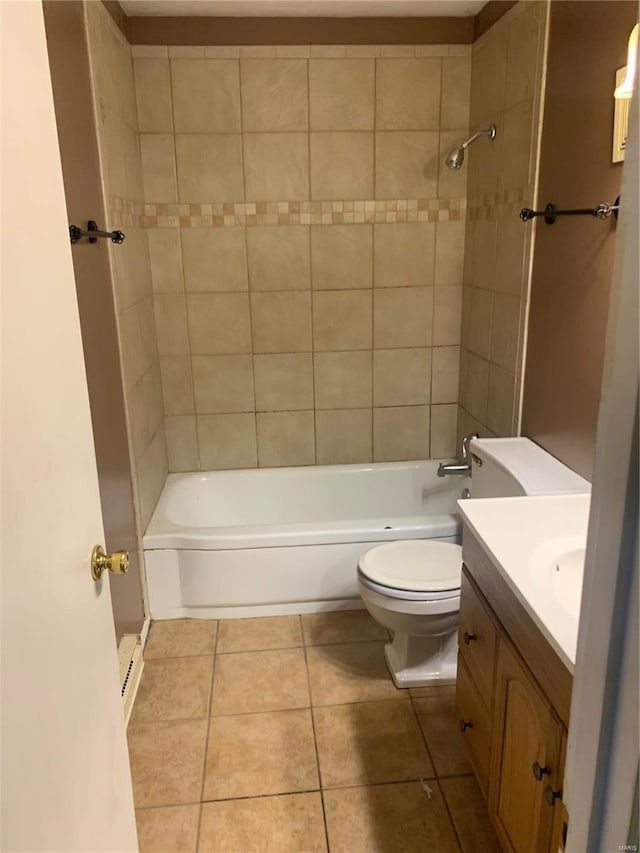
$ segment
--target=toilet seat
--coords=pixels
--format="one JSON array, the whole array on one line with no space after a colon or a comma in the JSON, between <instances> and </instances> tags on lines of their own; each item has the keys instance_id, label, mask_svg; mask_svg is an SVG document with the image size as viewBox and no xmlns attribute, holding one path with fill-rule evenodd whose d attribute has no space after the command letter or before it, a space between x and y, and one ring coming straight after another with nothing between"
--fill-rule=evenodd
<instances>
[{"instance_id":1,"label":"toilet seat","mask_svg":"<svg viewBox=\"0 0 640 853\"><path fill-rule=\"evenodd\" d=\"M462 550L459 545L431 540L407 540L391 542L372 548L361 557L358 566L359 578L368 588L391 597L409 600L434 600L450 598L459 595L462 569Z\"/></svg>"}]
</instances>

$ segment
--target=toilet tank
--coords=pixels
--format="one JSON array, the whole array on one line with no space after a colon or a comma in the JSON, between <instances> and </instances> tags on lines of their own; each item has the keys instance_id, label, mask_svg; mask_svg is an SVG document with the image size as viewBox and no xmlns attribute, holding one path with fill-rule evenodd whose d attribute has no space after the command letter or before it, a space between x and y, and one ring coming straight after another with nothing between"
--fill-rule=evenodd
<instances>
[{"instance_id":1,"label":"toilet tank","mask_svg":"<svg viewBox=\"0 0 640 853\"><path fill-rule=\"evenodd\" d=\"M472 474L471 497L479 498L581 493L590 492L591 486L588 482L528 438L515 437L511 438L499 438L473 439L470 443Z\"/></svg>"}]
</instances>

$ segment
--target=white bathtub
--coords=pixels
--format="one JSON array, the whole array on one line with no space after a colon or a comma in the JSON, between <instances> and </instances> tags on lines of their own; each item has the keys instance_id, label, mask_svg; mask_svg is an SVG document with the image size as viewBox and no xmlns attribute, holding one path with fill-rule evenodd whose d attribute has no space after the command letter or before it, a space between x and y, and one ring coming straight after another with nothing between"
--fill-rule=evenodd
<instances>
[{"instance_id":1,"label":"white bathtub","mask_svg":"<svg viewBox=\"0 0 640 853\"><path fill-rule=\"evenodd\" d=\"M148 590L152 618L230 618L312 612L361 606L357 590L356 568L359 557L376 543L397 539L430 538L456 542L460 539L460 522L455 505L468 481L459 477L441 479L436 476L438 461L226 471L169 475L144 538Z\"/></svg>"}]
</instances>

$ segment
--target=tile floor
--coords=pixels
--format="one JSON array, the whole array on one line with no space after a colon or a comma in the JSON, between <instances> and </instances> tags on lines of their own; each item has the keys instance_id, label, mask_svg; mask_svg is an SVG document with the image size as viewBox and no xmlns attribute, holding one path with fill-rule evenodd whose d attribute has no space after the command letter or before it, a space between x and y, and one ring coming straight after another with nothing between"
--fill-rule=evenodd
<instances>
[{"instance_id":1,"label":"tile floor","mask_svg":"<svg viewBox=\"0 0 640 853\"><path fill-rule=\"evenodd\" d=\"M209 851L283 853L458 853L498 853L499 847L487 818L485 805L470 770L455 713L453 687L396 690L388 674L382 652L387 633L362 610L335 613L222 621L183 620L153 623L145 653L145 669L128 730L140 849L144 853Z\"/></svg>"}]
</instances>

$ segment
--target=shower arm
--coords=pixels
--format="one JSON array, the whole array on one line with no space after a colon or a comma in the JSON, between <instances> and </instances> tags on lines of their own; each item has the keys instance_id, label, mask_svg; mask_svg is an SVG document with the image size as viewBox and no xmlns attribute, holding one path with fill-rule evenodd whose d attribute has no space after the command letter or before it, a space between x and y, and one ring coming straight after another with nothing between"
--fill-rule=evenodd
<instances>
[{"instance_id":1,"label":"shower arm","mask_svg":"<svg viewBox=\"0 0 640 853\"><path fill-rule=\"evenodd\" d=\"M478 138L482 136L489 136L490 139L494 139L496 134L496 127L494 123L491 127L485 130L481 130L472 135L469 139L462 143L460 147L465 150L469 147L468 146Z\"/></svg>"}]
</instances>

